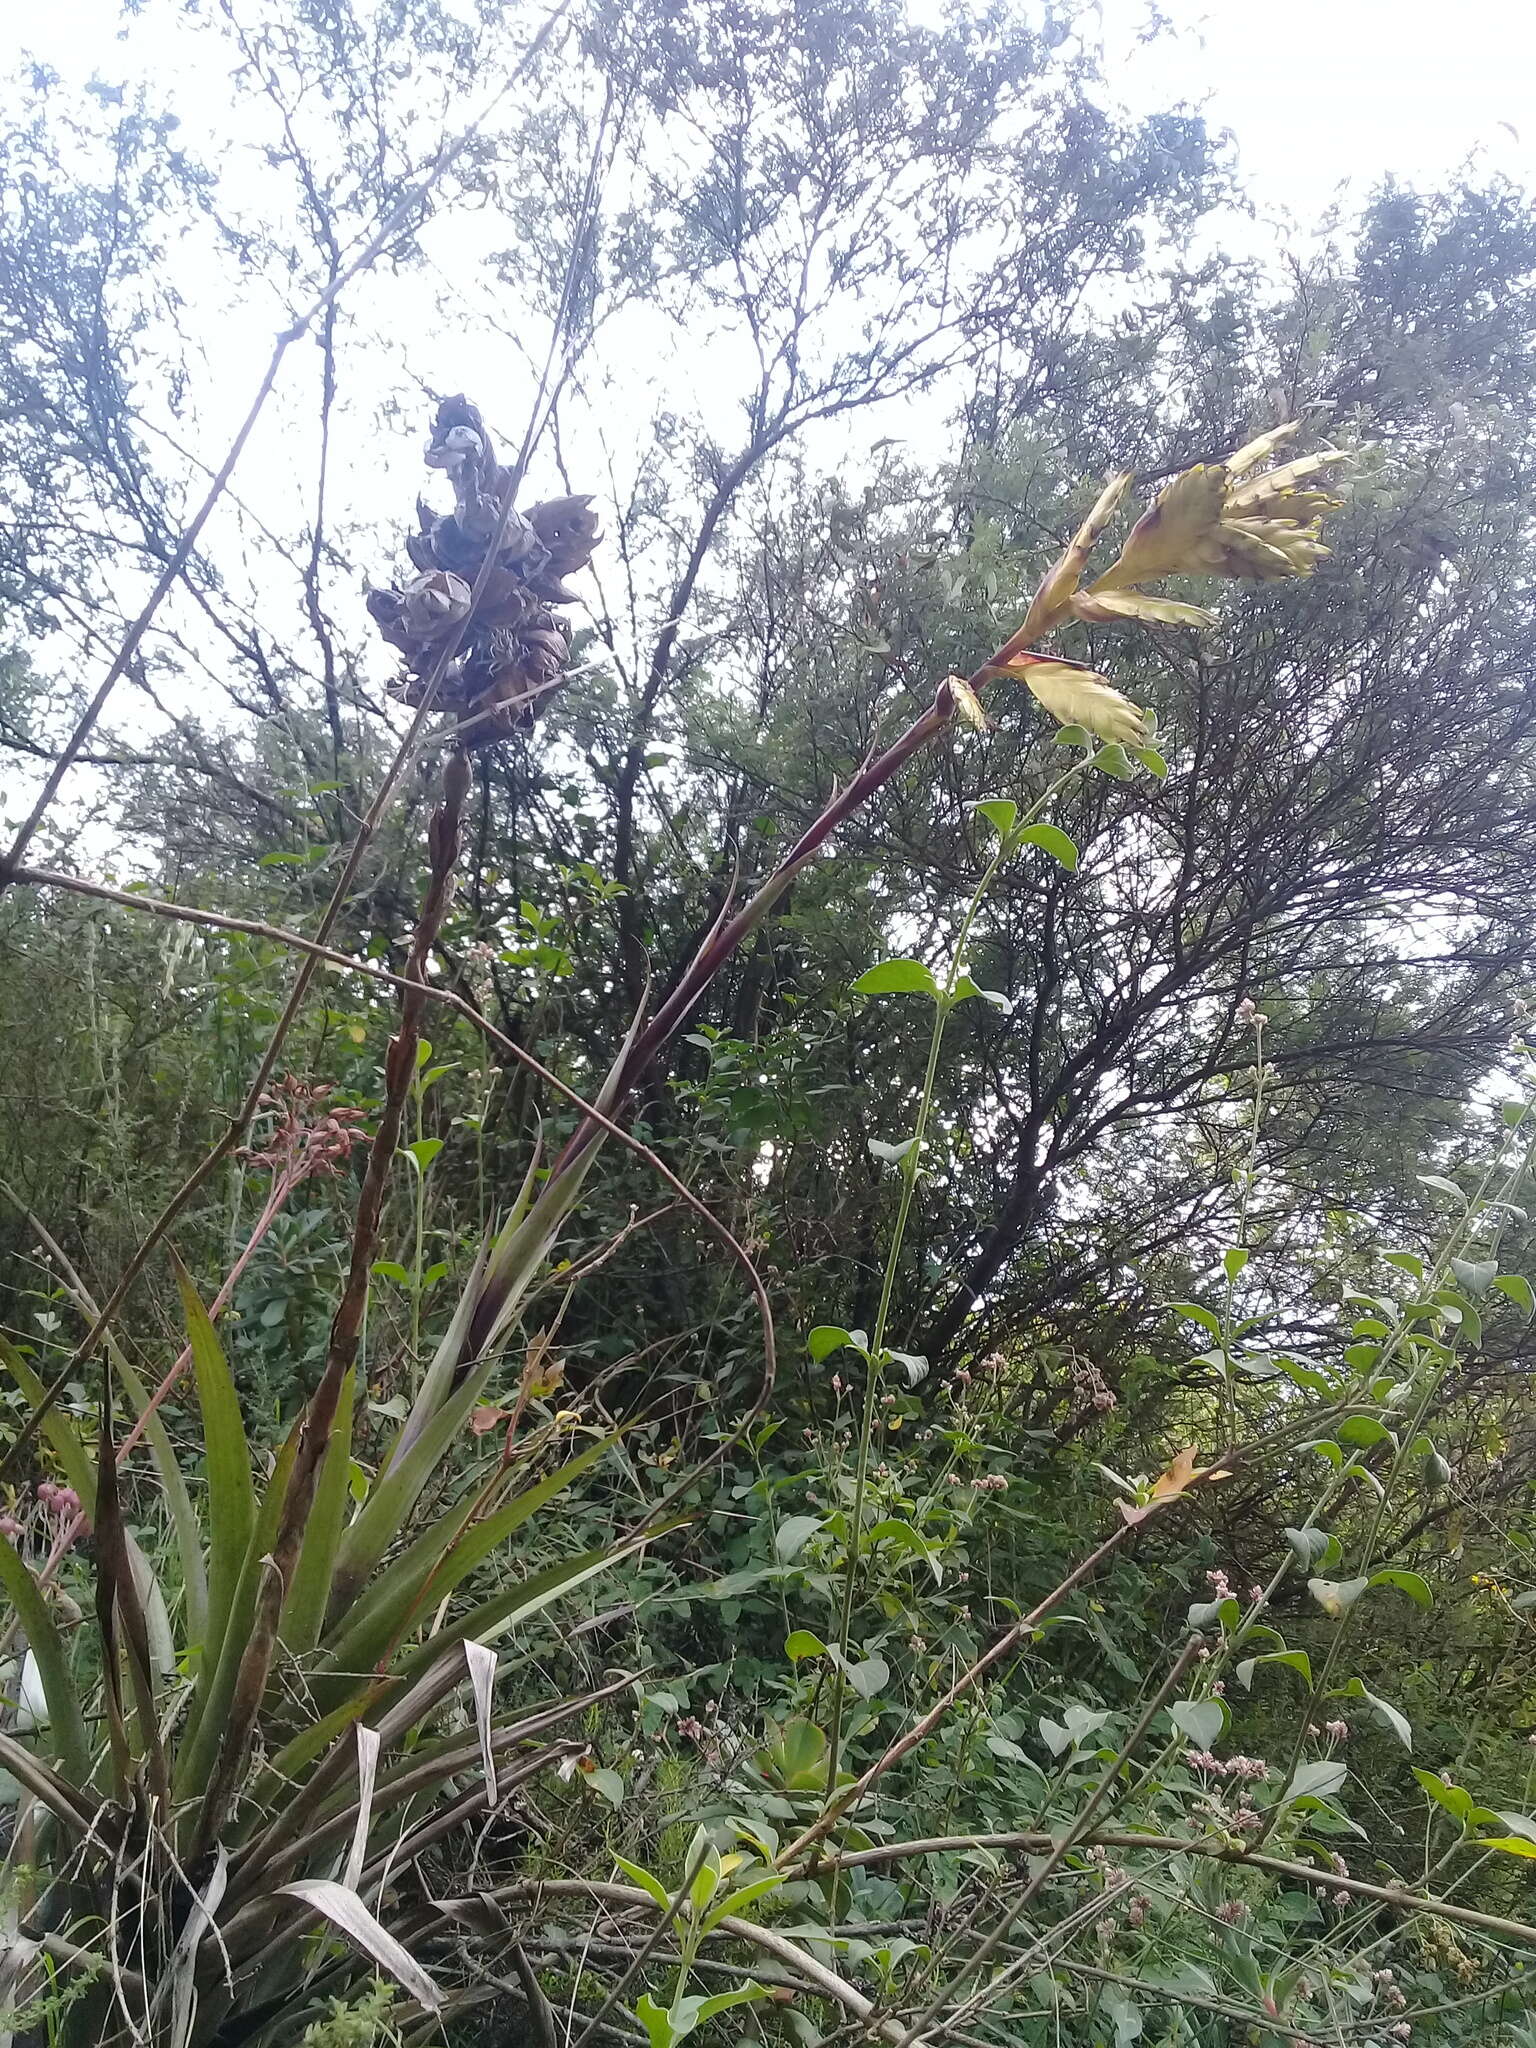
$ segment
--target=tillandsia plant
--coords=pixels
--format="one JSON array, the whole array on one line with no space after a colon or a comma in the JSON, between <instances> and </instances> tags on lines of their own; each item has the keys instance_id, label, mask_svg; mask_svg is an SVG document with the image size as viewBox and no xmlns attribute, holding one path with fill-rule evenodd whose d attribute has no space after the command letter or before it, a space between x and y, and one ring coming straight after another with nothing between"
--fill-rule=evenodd
<instances>
[{"instance_id":1,"label":"tillandsia plant","mask_svg":"<svg viewBox=\"0 0 1536 2048\"><path fill-rule=\"evenodd\" d=\"M474 1912L433 1896L432 1858L445 1842L482 1824L516 1785L582 1749L571 1723L634 1676L507 1714L496 1709L497 1642L554 1600L664 1533L685 1480L619 1537L486 1593L476 1571L524 1541L535 1516L601 1457L610 1439L596 1434L572 1452L564 1418L519 1399L529 1427L497 1450L470 1426L604 1142L627 1137L621 1118L657 1054L683 1026L717 972L851 816L960 718L985 721L980 694L996 680L1024 680L1081 755L1026 817L999 800L985 808L1001 836L942 984L929 976L936 1020L918 1129L900 1157L905 1182L880 1320L872 1337L836 1333L867 1357L869 1394L845 1573L842 1660L861 1553L872 1401L884 1370L907 1362L886 1346L890 1279L911 1202L945 1018L972 993L965 956L975 909L1002 863L1032 846L1071 863L1070 844L1039 812L1077 774L1161 772L1146 716L1096 673L1034 646L1068 619L1201 626L1209 616L1143 588L1170 575L1303 576L1323 553L1318 524L1330 501L1306 485L1337 453L1257 473L1291 427L1174 481L1139 522L1109 570L1084 589L1083 574L1131 480L1116 478L1037 592L1019 629L968 678L944 677L927 711L853 775L743 902L726 904L665 1003L637 1014L600 1090L547 1170L536 1155L505 1219L481 1247L408 1412L370 1479L351 1456L368 1289L429 1002L464 1002L429 983L428 968L450 901L469 777L468 752L528 720L559 681L567 644L551 613L596 543L587 499L514 510L519 473L499 466L476 408L457 398L440 407L427 459L454 482L454 512L423 515L410 548L416 579L369 601L386 637L407 656L402 693L423 722L438 706L451 713L441 801L429 824L427 886L399 990L399 1015L357 1202L350 1258L319 1381L268 1471L254 1454L213 1325L189 1279L179 1278L207 1452L200 1508L137 1373L108 1343L96 1454L16 1353L5 1356L71 1489L92 1507L95 1594L90 1625L65 1626L40 1569L0 1535L0 1569L45 1710L29 1733L0 1736L0 1759L22 1787L31 1868L6 1996L15 2004L56 1983L61 2043L280 2044L377 1971L393 1979L425 2028L453 2002L431 1967ZM1096 1568L1111 1537L857 1780L842 1772L839 1704L817 1809L778 1863L806 1856L1007 1648ZM139 1484L116 1445L119 1403L140 1416L174 1531L177 1585L162 1587L131 1530L124 1495ZM659 1890L668 1913L693 1901L671 2003L637 2008L655 2041L680 2039L711 2006L684 1988L705 1935L743 1936L740 1916L710 1920L718 1862L707 1892ZM638 1147L747 1274L764 1321L763 1379L747 1415L710 1455L722 1459L771 1399L775 1352L768 1300L744 1250L653 1155ZM808 1951L777 1935L770 1944L781 1965L895 2042L917 2031L880 2018ZM1190 1452L1126 1509L1125 1529L1209 1479ZM135 907L219 924L217 916L94 889ZM444 1720L445 1703L463 1688L474 1701L473 1728ZM734 1890L733 1906L774 1891L766 1875ZM623 1906L659 1904L644 1888L609 1887ZM508 1058L538 1063L475 1017ZM83 887L21 866L13 880ZM918 985L877 969L869 988ZM352 1143L352 1122L335 1119L334 1147ZM318 960L325 944L280 934Z\"/></svg>"}]
</instances>

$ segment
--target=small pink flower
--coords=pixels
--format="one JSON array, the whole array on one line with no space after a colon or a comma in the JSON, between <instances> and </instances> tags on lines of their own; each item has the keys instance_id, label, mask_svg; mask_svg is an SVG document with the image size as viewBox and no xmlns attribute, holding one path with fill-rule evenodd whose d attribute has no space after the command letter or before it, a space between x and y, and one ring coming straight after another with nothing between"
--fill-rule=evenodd
<instances>
[{"instance_id":1,"label":"small pink flower","mask_svg":"<svg viewBox=\"0 0 1536 2048\"><path fill-rule=\"evenodd\" d=\"M1243 1901L1232 1900L1223 1903L1216 1911L1215 1917L1226 1925L1233 1926L1241 1925L1249 1916L1249 1908Z\"/></svg>"},{"instance_id":2,"label":"small pink flower","mask_svg":"<svg viewBox=\"0 0 1536 2048\"><path fill-rule=\"evenodd\" d=\"M1337 1742L1344 1742L1348 1740L1350 1732L1348 1723L1341 1719L1329 1720L1325 1727L1325 1733L1330 1740Z\"/></svg>"},{"instance_id":3,"label":"small pink flower","mask_svg":"<svg viewBox=\"0 0 1536 2048\"><path fill-rule=\"evenodd\" d=\"M13 1541L20 1537L22 1533L22 1524L13 1516L7 1514L0 1517L0 1534Z\"/></svg>"},{"instance_id":4,"label":"small pink flower","mask_svg":"<svg viewBox=\"0 0 1536 2048\"><path fill-rule=\"evenodd\" d=\"M1331 1896L1331 1903L1337 1908L1343 1909L1349 1906L1351 1902L1351 1895L1348 1891L1338 1890Z\"/></svg>"}]
</instances>

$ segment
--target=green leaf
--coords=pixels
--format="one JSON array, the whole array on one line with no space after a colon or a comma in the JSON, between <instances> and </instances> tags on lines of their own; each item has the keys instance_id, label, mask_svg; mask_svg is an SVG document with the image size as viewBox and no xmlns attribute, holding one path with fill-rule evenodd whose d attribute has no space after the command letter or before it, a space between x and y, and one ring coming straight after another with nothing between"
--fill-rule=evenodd
<instances>
[{"instance_id":1,"label":"green leaf","mask_svg":"<svg viewBox=\"0 0 1536 2048\"><path fill-rule=\"evenodd\" d=\"M8 1538L0 1534L0 1582L36 1663L48 1709L46 1740L72 1784L82 1792L88 1787L91 1773L91 1750L79 1697L62 1640L35 1578Z\"/></svg>"},{"instance_id":2,"label":"green leaf","mask_svg":"<svg viewBox=\"0 0 1536 2048\"><path fill-rule=\"evenodd\" d=\"M1220 1699L1178 1699L1170 1703L1167 1711L1176 1728L1199 1749L1208 1750L1224 1731L1227 1721L1227 1712Z\"/></svg>"},{"instance_id":3,"label":"green leaf","mask_svg":"<svg viewBox=\"0 0 1536 2048\"><path fill-rule=\"evenodd\" d=\"M300 1553L284 1609L280 1634L290 1653L301 1654L313 1650L319 1640L329 1600L336 1556L347 1504L356 1379L355 1366L345 1374L339 1392L336 1415L317 1481L314 1499L304 1531Z\"/></svg>"},{"instance_id":4,"label":"green leaf","mask_svg":"<svg viewBox=\"0 0 1536 2048\"><path fill-rule=\"evenodd\" d=\"M1454 1182L1443 1176L1435 1175L1418 1175L1417 1179L1426 1187L1455 1199L1464 1209L1467 1205L1467 1199L1461 1188Z\"/></svg>"},{"instance_id":5,"label":"green leaf","mask_svg":"<svg viewBox=\"0 0 1536 2048\"><path fill-rule=\"evenodd\" d=\"M1004 1015L1012 1014L1013 1000L1001 992L980 986L967 974L963 974L955 982L946 999L953 1006L973 997L980 998Z\"/></svg>"},{"instance_id":6,"label":"green leaf","mask_svg":"<svg viewBox=\"0 0 1536 2048\"><path fill-rule=\"evenodd\" d=\"M684 1516L652 1528L638 1539L588 1551L537 1572L461 1615L399 1660L398 1675L411 1679L469 1636L488 1644L543 1610L559 1596L609 1569L688 1520Z\"/></svg>"},{"instance_id":7,"label":"green leaf","mask_svg":"<svg viewBox=\"0 0 1536 2048\"><path fill-rule=\"evenodd\" d=\"M85 1504L94 1498L95 1474L85 1446L73 1419L55 1406L49 1408L41 1425L41 1433L59 1460L68 1483ZM43 1383L13 1343L0 1332L0 1357L34 1411L43 1406L46 1390Z\"/></svg>"},{"instance_id":8,"label":"green leaf","mask_svg":"<svg viewBox=\"0 0 1536 2048\"><path fill-rule=\"evenodd\" d=\"M1183 1301L1170 1304L1172 1311L1195 1322L1209 1333L1219 1339L1223 1333L1220 1319L1210 1310L1198 1304Z\"/></svg>"},{"instance_id":9,"label":"green leaf","mask_svg":"<svg viewBox=\"0 0 1536 2048\"><path fill-rule=\"evenodd\" d=\"M801 1629L792 1632L785 1642L785 1653L791 1661L797 1663L804 1659L825 1655L827 1647L812 1631Z\"/></svg>"},{"instance_id":10,"label":"green leaf","mask_svg":"<svg viewBox=\"0 0 1536 2048\"><path fill-rule=\"evenodd\" d=\"M1396 1736L1406 1749L1412 1749L1412 1729L1408 1718L1389 1702L1369 1691L1358 1677L1353 1677L1344 1689L1344 1696L1363 1699Z\"/></svg>"},{"instance_id":11,"label":"green leaf","mask_svg":"<svg viewBox=\"0 0 1536 2048\"><path fill-rule=\"evenodd\" d=\"M888 1348L883 1355L886 1361L900 1365L906 1375L909 1386L917 1386L929 1371L929 1361L925 1355Z\"/></svg>"},{"instance_id":12,"label":"green leaf","mask_svg":"<svg viewBox=\"0 0 1536 2048\"><path fill-rule=\"evenodd\" d=\"M771 1772L788 1790L819 1788L825 1783L827 1738L823 1730L814 1722L803 1716L796 1716L776 1730L772 1740L761 1756Z\"/></svg>"},{"instance_id":13,"label":"green leaf","mask_svg":"<svg viewBox=\"0 0 1536 2048\"><path fill-rule=\"evenodd\" d=\"M870 995L902 993L916 993L937 1000L941 991L931 971L923 962L912 958L900 957L885 961L868 970L853 983L854 992Z\"/></svg>"},{"instance_id":14,"label":"green leaf","mask_svg":"<svg viewBox=\"0 0 1536 2048\"><path fill-rule=\"evenodd\" d=\"M868 1149L872 1156L885 1163L900 1163L912 1152L918 1141L915 1136L899 1142L890 1142L872 1138L867 1141Z\"/></svg>"},{"instance_id":15,"label":"green leaf","mask_svg":"<svg viewBox=\"0 0 1536 2048\"><path fill-rule=\"evenodd\" d=\"M1479 1837L1477 1845L1480 1849L1490 1849L1521 1858L1536 1859L1536 1843L1519 1836Z\"/></svg>"},{"instance_id":16,"label":"green leaf","mask_svg":"<svg viewBox=\"0 0 1536 2048\"><path fill-rule=\"evenodd\" d=\"M1249 1260L1249 1253L1246 1247L1234 1246L1228 1248L1223 1255L1223 1265L1226 1277L1234 1282L1244 1270Z\"/></svg>"},{"instance_id":17,"label":"green leaf","mask_svg":"<svg viewBox=\"0 0 1536 2048\"><path fill-rule=\"evenodd\" d=\"M1132 757L1150 774L1158 780L1166 779L1168 772L1168 764L1165 758L1154 746L1136 746L1129 750Z\"/></svg>"},{"instance_id":18,"label":"green leaf","mask_svg":"<svg viewBox=\"0 0 1536 2048\"><path fill-rule=\"evenodd\" d=\"M1110 742L1097 750L1092 756L1091 765L1102 773L1122 781L1131 779L1135 773L1135 765L1124 747L1119 742Z\"/></svg>"},{"instance_id":19,"label":"green leaf","mask_svg":"<svg viewBox=\"0 0 1536 2048\"><path fill-rule=\"evenodd\" d=\"M1451 1269L1460 1288L1475 1300L1484 1297L1498 1276L1498 1260L1475 1261L1452 1258Z\"/></svg>"},{"instance_id":20,"label":"green leaf","mask_svg":"<svg viewBox=\"0 0 1536 2048\"><path fill-rule=\"evenodd\" d=\"M616 1809L622 1805L626 1789L622 1776L612 1768L600 1767L583 1774L584 1782L610 1806Z\"/></svg>"},{"instance_id":21,"label":"green leaf","mask_svg":"<svg viewBox=\"0 0 1536 2048\"><path fill-rule=\"evenodd\" d=\"M674 2026L671 2011L660 2007L649 1992L642 1994L634 2009L646 2031L651 2048L671 2048L680 2035Z\"/></svg>"},{"instance_id":22,"label":"green leaf","mask_svg":"<svg viewBox=\"0 0 1536 2048\"><path fill-rule=\"evenodd\" d=\"M812 1514L801 1514L786 1518L779 1526L775 1534L774 1543L775 1552L780 1561L789 1561L795 1557L809 1539L823 1527L823 1517Z\"/></svg>"},{"instance_id":23,"label":"green leaf","mask_svg":"<svg viewBox=\"0 0 1536 2048\"><path fill-rule=\"evenodd\" d=\"M1367 1448L1383 1441L1397 1442L1392 1432L1375 1417L1367 1415L1358 1415L1347 1418L1337 1426L1337 1436L1340 1440L1360 1447Z\"/></svg>"},{"instance_id":24,"label":"green leaf","mask_svg":"<svg viewBox=\"0 0 1536 2048\"><path fill-rule=\"evenodd\" d=\"M411 1285L411 1276L404 1266L395 1261L379 1260L372 1265L371 1272L375 1276L387 1279L407 1288Z\"/></svg>"},{"instance_id":25,"label":"green leaf","mask_svg":"<svg viewBox=\"0 0 1536 2048\"><path fill-rule=\"evenodd\" d=\"M1032 845L1044 851L1067 871L1076 872L1079 865L1079 850L1073 839L1065 832L1050 824L1037 823L1024 828L1018 835L1020 845Z\"/></svg>"},{"instance_id":26,"label":"green leaf","mask_svg":"<svg viewBox=\"0 0 1536 2048\"><path fill-rule=\"evenodd\" d=\"M818 1363L839 1349L851 1346L862 1349L862 1333L856 1333L840 1326L827 1325L813 1328L807 1339L807 1348L813 1360Z\"/></svg>"},{"instance_id":27,"label":"green leaf","mask_svg":"<svg viewBox=\"0 0 1536 2048\"><path fill-rule=\"evenodd\" d=\"M751 1983L710 1995L688 1995L677 1998L669 2009L662 2009L647 1992L637 2003L634 2011L645 2027L651 2048L674 2048L675 2043L722 2012L767 1996L767 1987Z\"/></svg>"},{"instance_id":28,"label":"green leaf","mask_svg":"<svg viewBox=\"0 0 1536 2048\"><path fill-rule=\"evenodd\" d=\"M994 828L1002 839L1006 839L1012 830L1017 819L1018 805L1009 799L987 799L974 803L971 807L978 815L986 819Z\"/></svg>"},{"instance_id":29,"label":"green leaf","mask_svg":"<svg viewBox=\"0 0 1536 2048\"><path fill-rule=\"evenodd\" d=\"M1536 1295L1529 1280L1518 1274L1503 1274L1494 1281L1495 1288L1519 1308L1528 1321L1536 1314Z\"/></svg>"},{"instance_id":30,"label":"green leaf","mask_svg":"<svg viewBox=\"0 0 1536 2048\"><path fill-rule=\"evenodd\" d=\"M234 1382L211 1323L189 1275L173 1251L172 1256L193 1356L194 1376L203 1423L208 1491L208 1625L199 1672L199 1691L205 1685L222 1648L256 1516L251 1460Z\"/></svg>"},{"instance_id":31,"label":"green leaf","mask_svg":"<svg viewBox=\"0 0 1536 2048\"><path fill-rule=\"evenodd\" d=\"M379 1476L361 1510L343 1536L337 1555L335 1598L352 1601L379 1560L398 1538L414 1505L436 1471L446 1451L476 1405L497 1362L495 1347L489 1347L459 1385L450 1391L403 1452L399 1450Z\"/></svg>"},{"instance_id":32,"label":"green leaf","mask_svg":"<svg viewBox=\"0 0 1536 2048\"><path fill-rule=\"evenodd\" d=\"M899 1518L884 1518L870 1529L868 1540L871 1546L888 1543L923 1558L931 1568L936 1582L942 1581L942 1565L933 1545L910 1523Z\"/></svg>"},{"instance_id":33,"label":"green leaf","mask_svg":"<svg viewBox=\"0 0 1536 2048\"><path fill-rule=\"evenodd\" d=\"M1413 1767L1413 1775L1430 1799L1450 1814L1464 1829L1468 1827L1477 1808L1477 1802L1471 1793L1461 1786L1450 1784L1438 1774L1419 1767Z\"/></svg>"},{"instance_id":34,"label":"green leaf","mask_svg":"<svg viewBox=\"0 0 1536 2048\"><path fill-rule=\"evenodd\" d=\"M1316 1528L1298 1528L1287 1526L1283 1532L1286 1541L1300 1565L1304 1568L1315 1562L1325 1554L1328 1546L1328 1536L1323 1530Z\"/></svg>"},{"instance_id":35,"label":"green leaf","mask_svg":"<svg viewBox=\"0 0 1536 2048\"><path fill-rule=\"evenodd\" d=\"M610 1436L592 1442L576 1455L467 1527L478 1503L474 1492L468 1494L456 1509L442 1515L371 1581L358 1601L350 1605L326 1640L326 1669L348 1673L370 1669L409 1628L423 1590L430 1584L433 1599L442 1600L535 1514L596 1462L617 1439Z\"/></svg>"},{"instance_id":36,"label":"green leaf","mask_svg":"<svg viewBox=\"0 0 1536 2048\"><path fill-rule=\"evenodd\" d=\"M116 1341L108 1336L105 1347L137 1417L143 1422L176 1535L177 1554L181 1567L187 1641L200 1644L206 1637L207 1599L206 1568L202 1529L174 1448L158 1410L150 1409L150 1393Z\"/></svg>"},{"instance_id":37,"label":"green leaf","mask_svg":"<svg viewBox=\"0 0 1536 2048\"><path fill-rule=\"evenodd\" d=\"M872 1698L884 1687L890 1676L890 1668L887 1660L877 1654L847 1666L846 1673L848 1680L860 1697L866 1701Z\"/></svg>"},{"instance_id":38,"label":"green leaf","mask_svg":"<svg viewBox=\"0 0 1536 2048\"><path fill-rule=\"evenodd\" d=\"M1256 1667L1263 1664L1279 1664L1296 1670L1310 1690L1312 1683L1310 1661L1306 1652L1298 1649L1285 1649L1242 1660L1235 1667L1236 1676L1246 1690L1251 1690Z\"/></svg>"},{"instance_id":39,"label":"green leaf","mask_svg":"<svg viewBox=\"0 0 1536 2048\"><path fill-rule=\"evenodd\" d=\"M1289 1804L1303 1798L1321 1799L1330 1797L1342 1787L1348 1776L1347 1766L1339 1760L1317 1760L1300 1763L1284 1791L1282 1803Z\"/></svg>"},{"instance_id":40,"label":"green leaf","mask_svg":"<svg viewBox=\"0 0 1536 2048\"><path fill-rule=\"evenodd\" d=\"M1055 745L1091 749L1094 743L1093 737L1084 726L1072 724L1059 727L1053 737Z\"/></svg>"},{"instance_id":41,"label":"green leaf","mask_svg":"<svg viewBox=\"0 0 1536 2048\"><path fill-rule=\"evenodd\" d=\"M1319 1606L1332 1618L1339 1619L1364 1593L1373 1582L1370 1578L1361 1577L1341 1582L1315 1577L1308 1580L1308 1588Z\"/></svg>"},{"instance_id":42,"label":"green leaf","mask_svg":"<svg viewBox=\"0 0 1536 2048\"><path fill-rule=\"evenodd\" d=\"M707 1934L728 1917L740 1915L746 1907L775 1890L786 1881L781 1874L771 1872L740 1887L712 1907L702 1923L702 1932Z\"/></svg>"},{"instance_id":43,"label":"green leaf","mask_svg":"<svg viewBox=\"0 0 1536 2048\"><path fill-rule=\"evenodd\" d=\"M401 1148L412 1160L417 1169L424 1173L431 1165L443 1148L445 1141L439 1138L423 1138Z\"/></svg>"},{"instance_id":44,"label":"green leaf","mask_svg":"<svg viewBox=\"0 0 1536 2048\"><path fill-rule=\"evenodd\" d=\"M1385 1262L1406 1272L1416 1280L1422 1280L1424 1276L1424 1264L1420 1255L1407 1251L1390 1251L1383 1254Z\"/></svg>"},{"instance_id":45,"label":"green leaf","mask_svg":"<svg viewBox=\"0 0 1536 2048\"><path fill-rule=\"evenodd\" d=\"M1411 1571L1396 1569L1384 1569L1373 1574L1368 1582L1371 1586L1386 1585L1394 1587L1406 1594L1419 1606L1427 1609L1432 1605L1433 1595L1429 1585L1422 1576Z\"/></svg>"}]
</instances>

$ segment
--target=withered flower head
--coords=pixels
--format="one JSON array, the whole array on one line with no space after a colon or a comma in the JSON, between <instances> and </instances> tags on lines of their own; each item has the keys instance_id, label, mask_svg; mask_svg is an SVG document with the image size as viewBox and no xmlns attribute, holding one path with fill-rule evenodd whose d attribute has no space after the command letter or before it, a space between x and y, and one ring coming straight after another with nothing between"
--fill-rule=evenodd
<instances>
[{"instance_id":1,"label":"withered flower head","mask_svg":"<svg viewBox=\"0 0 1536 2048\"><path fill-rule=\"evenodd\" d=\"M568 630L551 607L574 601L577 595L563 580L586 566L600 537L589 496L572 496L533 506L526 515L506 505L513 478L496 460L493 442L477 407L458 394L439 405L424 461L450 478L455 508L441 515L418 499L418 531L406 537L406 550L417 575L401 587L370 591L366 603L384 638L406 656L409 673L396 688L407 703L420 704L430 678L440 670L446 644L458 643L439 679L438 702L460 714L460 736L467 746L487 745L530 723L541 703L557 687L568 653Z\"/></svg>"}]
</instances>

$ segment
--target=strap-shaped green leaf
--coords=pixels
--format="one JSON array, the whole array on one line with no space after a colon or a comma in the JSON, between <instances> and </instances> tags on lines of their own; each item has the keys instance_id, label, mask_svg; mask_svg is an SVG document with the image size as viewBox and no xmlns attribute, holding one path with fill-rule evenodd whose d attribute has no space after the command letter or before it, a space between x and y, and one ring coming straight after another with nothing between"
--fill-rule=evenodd
<instances>
[{"instance_id":1,"label":"strap-shaped green leaf","mask_svg":"<svg viewBox=\"0 0 1536 2048\"><path fill-rule=\"evenodd\" d=\"M410 1623L413 1608L427 1584L434 1601L449 1594L474 1568L601 1457L616 1439L611 1435L592 1444L465 1530L475 1505L472 1499L447 1514L379 1575L327 1644L327 1664L345 1673L370 1669Z\"/></svg>"},{"instance_id":2,"label":"strap-shaped green leaf","mask_svg":"<svg viewBox=\"0 0 1536 2048\"><path fill-rule=\"evenodd\" d=\"M178 1798L203 1794L224 1739L240 1668L252 1630L265 1561L274 1540L295 1457L302 1418L294 1424L275 1461L272 1475L250 1528L246 1550L229 1606L229 1619L217 1654L200 1669L184 1738L177 1760L175 1788Z\"/></svg>"},{"instance_id":3,"label":"strap-shaped green leaf","mask_svg":"<svg viewBox=\"0 0 1536 2048\"><path fill-rule=\"evenodd\" d=\"M313 1649L320 1639L332 1590L337 1554L347 1505L356 1381L356 1368L350 1368L343 1379L333 1428L316 1485L316 1492L283 1616L281 1635L289 1651L298 1655Z\"/></svg>"},{"instance_id":4,"label":"strap-shaped green leaf","mask_svg":"<svg viewBox=\"0 0 1536 2048\"><path fill-rule=\"evenodd\" d=\"M88 1787L91 1773L90 1747L79 1697L64 1646L35 1578L8 1538L0 1534L0 1582L16 1614L36 1662L50 1716L45 1738L69 1780L82 1791Z\"/></svg>"},{"instance_id":5,"label":"strap-shaped green leaf","mask_svg":"<svg viewBox=\"0 0 1536 2048\"><path fill-rule=\"evenodd\" d=\"M158 1412L150 1410L148 1390L119 1345L109 1341L106 1349L137 1416L143 1421L145 1438L149 1444L175 1532L185 1600L187 1642L198 1645L206 1639L207 1581L202 1529L171 1441Z\"/></svg>"},{"instance_id":6,"label":"strap-shaped green leaf","mask_svg":"<svg viewBox=\"0 0 1536 2048\"><path fill-rule=\"evenodd\" d=\"M494 1353L483 1357L426 1424L419 1437L377 1482L371 1494L340 1543L335 1576L334 1597L344 1603L356 1597L380 1558L399 1537L411 1511L447 1449L477 1403L496 1362Z\"/></svg>"},{"instance_id":7,"label":"strap-shaped green leaf","mask_svg":"<svg viewBox=\"0 0 1536 2048\"><path fill-rule=\"evenodd\" d=\"M250 1455L233 1378L206 1311L185 1268L173 1252L172 1257L183 1304L204 1431L208 1493L208 1612L200 1672L205 1677L223 1646L255 1519L255 1496Z\"/></svg>"}]
</instances>

